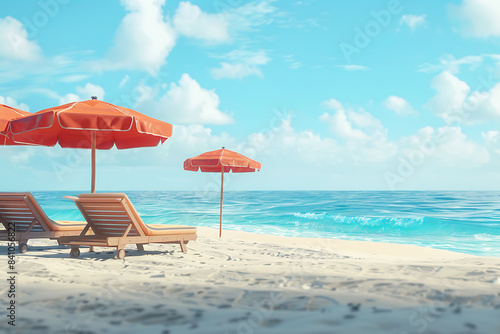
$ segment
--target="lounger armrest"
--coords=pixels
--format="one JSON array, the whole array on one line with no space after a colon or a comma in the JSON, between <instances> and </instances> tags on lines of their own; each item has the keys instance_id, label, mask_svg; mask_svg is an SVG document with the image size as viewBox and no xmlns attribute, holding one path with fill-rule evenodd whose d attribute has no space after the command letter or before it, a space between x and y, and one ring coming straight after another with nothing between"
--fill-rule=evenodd
<instances>
[{"instance_id":1,"label":"lounger armrest","mask_svg":"<svg viewBox=\"0 0 500 334\"><path fill-rule=\"evenodd\" d=\"M75 201L79 199L78 197L72 196L63 196L63 198Z\"/></svg>"},{"instance_id":2,"label":"lounger armrest","mask_svg":"<svg viewBox=\"0 0 500 334\"><path fill-rule=\"evenodd\" d=\"M77 200L78 202L87 203L118 203L122 201L124 199L122 198L92 198L82 197L78 197Z\"/></svg>"}]
</instances>

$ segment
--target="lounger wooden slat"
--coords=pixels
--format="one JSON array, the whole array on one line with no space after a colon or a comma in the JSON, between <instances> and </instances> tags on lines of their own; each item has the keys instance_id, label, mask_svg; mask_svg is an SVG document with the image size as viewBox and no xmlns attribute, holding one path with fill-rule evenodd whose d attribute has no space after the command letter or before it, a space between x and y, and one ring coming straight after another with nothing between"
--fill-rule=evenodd
<instances>
[{"instance_id":1,"label":"lounger wooden slat","mask_svg":"<svg viewBox=\"0 0 500 334\"><path fill-rule=\"evenodd\" d=\"M24 224L22 225L16 224L15 229L20 232L27 232L28 228L32 225L28 224ZM44 230L41 226L37 225L35 225L30 228L30 231L37 230L39 230L44 231Z\"/></svg>"},{"instance_id":2,"label":"lounger wooden slat","mask_svg":"<svg viewBox=\"0 0 500 334\"><path fill-rule=\"evenodd\" d=\"M3 201L0 205L1 208L6 209L11 209L9 208L17 209L21 209L26 207L26 204L21 201L17 200L9 200L8 198L4 197L2 197Z\"/></svg>"},{"instance_id":3,"label":"lounger wooden slat","mask_svg":"<svg viewBox=\"0 0 500 334\"><path fill-rule=\"evenodd\" d=\"M123 209L121 205L117 203L88 203L88 209L91 210L100 210L109 208L110 211L122 211Z\"/></svg>"},{"instance_id":4,"label":"lounger wooden slat","mask_svg":"<svg viewBox=\"0 0 500 334\"><path fill-rule=\"evenodd\" d=\"M0 241L18 241L20 253L25 253L28 248L27 243L29 239L46 238L54 239L62 236L79 235L86 225L84 222L62 222L52 221L45 213L39 205L31 193L0 193L0 222L5 227L6 231L1 231L0 236ZM9 228L13 227L14 231L9 234Z\"/></svg>"},{"instance_id":5,"label":"lounger wooden slat","mask_svg":"<svg viewBox=\"0 0 500 334\"><path fill-rule=\"evenodd\" d=\"M108 215L108 216L100 214L98 215L92 215L94 221L113 221L118 223L120 222L124 222L129 223L130 221L127 217L121 216Z\"/></svg>"},{"instance_id":6,"label":"lounger wooden slat","mask_svg":"<svg viewBox=\"0 0 500 334\"><path fill-rule=\"evenodd\" d=\"M79 256L80 252L78 247L82 245L116 247L117 251L117 258L123 259L125 255L124 247L128 244L136 244L139 250L144 250L142 245L152 243L175 243L180 245L182 251L186 252L186 245L189 241L197 239L196 228L188 226L163 227L149 226L144 223L127 196L121 193L102 193L98 194L82 194L77 198L72 198L87 222L86 231L78 236L61 237L57 241L62 245L69 245L73 248L70 253L71 258ZM85 235L92 230L95 235Z\"/></svg>"},{"instance_id":7,"label":"lounger wooden slat","mask_svg":"<svg viewBox=\"0 0 500 334\"><path fill-rule=\"evenodd\" d=\"M108 236L120 236L124 235L124 231L121 231L109 229L101 229L101 234L105 234L104 233ZM133 232L131 233L127 233L127 235L136 236L141 236L137 233Z\"/></svg>"},{"instance_id":8,"label":"lounger wooden slat","mask_svg":"<svg viewBox=\"0 0 500 334\"><path fill-rule=\"evenodd\" d=\"M5 212L22 213L30 213L30 209L25 206L23 207L19 207L15 208L11 207L6 207L0 208L0 212Z\"/></svg>"},{"instance_id":9,"label":"lounger wooden slat","mask_svg":"<svg viewBox=\"0 0 500 334\"><path fill-rule=\"evenodd\" d=\"M26 216L8 215L1 215L7 220L14 220L19 223L23 223L27 222L29 223L33 220L32 216Z\"/></svg>"},{"instance_id":10,"label":"lounger wooden slat","mask_svg":"<svg viewBox=\"0 0 500 334\"><path fill-rule=\"evenodd\" d=\"M0 213L11 214L16 214L14 215L20 214L18 215L28 214L33 216L33 214L29 208L26 207L22 209L24 210L16 209L7 209L0 210Z\"/></svg>"},{"instance_id":11,"label":"lounger wooden slat","mask_svg":"<svg viewBox=\"0 0 500 334\"><path fill-rule=\"evenodd\" d=\"M108 220L104 221L93 221L94 225L98 226L101 228L108 228L112 229L125 231L130 224L130 222L119 221L113 220Z\"/></svg>"}]
</instances>

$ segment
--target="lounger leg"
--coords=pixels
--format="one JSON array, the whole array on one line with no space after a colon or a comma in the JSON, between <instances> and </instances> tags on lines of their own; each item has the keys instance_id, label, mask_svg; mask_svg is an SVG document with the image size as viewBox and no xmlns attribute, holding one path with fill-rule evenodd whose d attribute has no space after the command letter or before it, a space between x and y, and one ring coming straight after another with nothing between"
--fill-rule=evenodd
<instances>
[{"instance_id":1,"label":"lounger leg","mask_svg":"<svg viewBox=\"0 0 500 334\"><path fill-rule=\"evenodd\" d=\"M125 256L125 250L123 249L118 249L117 252L116 258L119 259L123 259Z\"/></svg>"},{"instance_id":2,"label":"lounger leg","mask_svg":"<svg viewBox=\"0 0 500 334\"><path fill-rule=\"evenodd\" d=\"M80 254L79 248L77 244L76 246L71 246L70 257L75 258L77 258Z\"/></svg>"},{"instance_id":3,"label":"lounger leg","mask_svg":"<svg viewBox=\"0 0 500 334\"><path fill-rule=\"evenodd\" d=\"M22 253L26 253L28 249L28 244L27 246L28 239L20 238L18 242L19 244L19 252Z\"/></svg>"},{"instance_id":4,"label":"lounger leg","mask_svg":"<svg viewBox=\"0 0 500 334\"><path fill-rule=\"evenodd\" d=\"M89 252L94 252L94 246L89 246Z\"/></svg>"},{"instance_id":5,"label":"lounger leg","mask_svg":"<svg viewBox=\"0 0 500 334\"><path fill-rule=\"evenodd\" d=\"M136 244L137 247L139 251L144 251L144 246L141 244Z\"/></svg>"},{"instance_id":6,"label":"lounger leg","mask_svg":"<svg viewBox=\"0 0 500 334\"><path fill-rule=\"evenodd\" d=\"M184 241L185 240L183 240L179 241L179 242L181 249L181 250L183 253L187 253L187 250L186 245Z\"/></svg>"},{"instance_id":7,"label":"lounger leg","mask_svg":"<svg viewBox=\"0 0 500 334\"><path fill-rule=\"evenodd\" d=\"M125 251L126 244L119 244L117 247L117 251L116 258L118 259L122 259L126 256Z\"/></svg>"}]
</instances>

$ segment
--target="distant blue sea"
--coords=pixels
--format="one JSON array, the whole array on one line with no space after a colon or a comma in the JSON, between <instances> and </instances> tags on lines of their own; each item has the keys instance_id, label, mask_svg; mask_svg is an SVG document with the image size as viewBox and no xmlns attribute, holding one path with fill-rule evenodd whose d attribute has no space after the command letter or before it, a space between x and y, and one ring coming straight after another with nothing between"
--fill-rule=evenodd
<instances>
[{"instance_id":1,"label":"distant blue sea","mask_svg":"<svg viewBox=\"0 0 500 334\"><path fill-rule=\"evenodd\" d=\"M223 229L288 236L335 238L349 240L361 240L418 245L484 256L500 256L500 192L481 192L431 191L427 192L329 191L261 191L233 192L229 191L224 193ZM126 192L146 223L165 224L181 224L219 228L219 192L149 192ZM37 192L35 197L53 220L83 220L72 201L63 199L62 195L77 195L79 192Z\"/></svg>"}]
</instances>

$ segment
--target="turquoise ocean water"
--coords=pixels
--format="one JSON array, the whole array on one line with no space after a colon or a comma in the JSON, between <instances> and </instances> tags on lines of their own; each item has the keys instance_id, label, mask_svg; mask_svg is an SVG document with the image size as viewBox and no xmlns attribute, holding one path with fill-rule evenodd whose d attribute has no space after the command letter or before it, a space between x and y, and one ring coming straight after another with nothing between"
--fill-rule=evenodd
<instances>
[{"instance_id":1,"label":"turquoise ocean water","mask_svg":"<svg viewBox=\"0 0 500 334\"><path fill-rule=\"evenodd\" d=\"M487 256L500 256L500 192L425 192L301 191L263 191L233 192L229 191L224 193L224 208L223 225L224 229L288 236L333 238L411 244ZM219 228L219 192L126 192L146 223L165 224L183 224ZM63 195L77 195L79 192L36 192L35 197L53 220L83 220L73 202L62 198Z\"/></svg>"}]
</instances>

